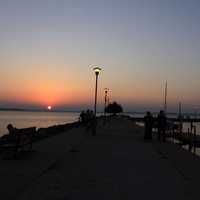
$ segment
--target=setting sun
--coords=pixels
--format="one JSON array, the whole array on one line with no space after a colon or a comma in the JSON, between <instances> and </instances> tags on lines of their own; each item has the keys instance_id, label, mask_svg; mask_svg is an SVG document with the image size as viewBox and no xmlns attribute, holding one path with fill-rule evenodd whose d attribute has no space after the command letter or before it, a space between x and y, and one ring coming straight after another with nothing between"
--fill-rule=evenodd
<instances>
[{"instance_id":1,"label":"setting sun","mask_svg":"<svg viewBox=\"0 0 200 200\"><path fill-rule=\"evenodd\" d=\"M47 107L49 111L53 108L50 106Z\"/></svg>"}]
</instances>

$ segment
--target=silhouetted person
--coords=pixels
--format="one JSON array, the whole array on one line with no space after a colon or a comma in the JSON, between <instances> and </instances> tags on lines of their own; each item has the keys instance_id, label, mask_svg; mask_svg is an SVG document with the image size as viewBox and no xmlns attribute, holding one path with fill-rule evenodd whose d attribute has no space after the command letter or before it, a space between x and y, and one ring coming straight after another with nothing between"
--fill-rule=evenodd
<instances>
[{"instance_id":1,"label":"silhouetted person","mask_svg":"<svg viewBox=\"0 0 200 200\"><path fill-rule=\"evenodd\" d=\"M151 140L152 138L152 131L154 120L152 114L148 111L145 116L144 118L145 128L144 138L145 140L147 139Z\"/></svg>"},{"instance_id":2,"label":"silhouetted person","mask_svg":"<svg viewBox=\"0 0 200 200\"><path fill-rule=\"evenodd\" d=\"M18 129L14 127L13 126L12 124L8 124L7 126L8 132L9 130L9 135L15 135L18 131Z\"/></svg>"},{"instance_id":3,"label":"silhouetted person","mask_svg":"<svg viewBox=\"0 0 200 200\"><path fill-rule=\"evenodd\" d=\"M82 111L80 114L80 122L83 124L85 124L86 120L86 115L85 111Z\"/></svg>"},{"instance_id":4,"label":"silhouetted person","mask_svg":"<svg viewBox=\"0 0 200 200\"><path fill-rule=\"evenodd\" d=\"M92 133L92 135L96 135L97 121L95 115L93 111L91 111L90 114L90 126Z\"/></svg>"},{"instance_id":5,"label":"silhouetted person","mask_svg":"<svg viewBox=\"0 0 200 200\"><path fill-rule=\"evenodd\" d=\"M158 140L161 141L161 136L163 140L164 143L165 141L165 134L167 121L166 116L163 110L161 110L157 117L158 132Z\"/></svg>"},{"instance_id":6,"label":"silhouetted person","mask_svg":"<svg viewBox=\"0 0 200 200\"><path fill-rule=\"evenodd\" d=\"M86 131L91 131L94 136L96 132L96 119L93 111L88 109L87 110L85 114L85 117Z\"/></svg>"},{"instance_id":7,"label":"silhouetted person","mask_svg":"<svg viewBox=\"0 0 200 200\"><path fill-rule=\"evenodd\" d=\"M90 128L90 127L91 121L90 123L91 117L91 111L88 109L87 108L85 115L86 131L87 129L87 132Z\"/></svg>"}]
</instances>

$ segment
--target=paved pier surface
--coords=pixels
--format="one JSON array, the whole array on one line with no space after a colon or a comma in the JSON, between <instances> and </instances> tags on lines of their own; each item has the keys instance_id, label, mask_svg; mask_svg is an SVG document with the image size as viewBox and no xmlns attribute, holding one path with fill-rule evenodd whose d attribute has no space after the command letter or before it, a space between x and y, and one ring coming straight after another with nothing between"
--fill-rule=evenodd
<instances>
[{"instance_id":1,"label":"paved pier surface","mask_svg":"<svg viewBox=\"0 0 200 200\"><path fill-rule=\"evenodd\" d=\"M31 154L23 155L17 160L0 161L0 171L1 175L0 186L2 199L39 200L76 200L81 199L94 200L143 199L168 199L199 199L199 184L200 178L199 174L200 166L200 158L175 145L170 143L160 144L155 141L151 142L144 142L142 129L126 118L114 118L104 126L99 120L97 135L93 136L82 128L77 128L40 142L34 145L34 150Z\"/></svg>"}]
</instances>

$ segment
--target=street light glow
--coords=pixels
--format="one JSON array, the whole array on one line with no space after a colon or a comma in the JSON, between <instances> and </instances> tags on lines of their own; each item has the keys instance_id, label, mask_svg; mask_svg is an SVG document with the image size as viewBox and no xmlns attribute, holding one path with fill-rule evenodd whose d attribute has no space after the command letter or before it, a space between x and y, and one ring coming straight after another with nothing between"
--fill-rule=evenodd
<instances>
[{"instance_id":1,"label":"street light glow","mask_svg":"<svg viewBox=\"0 0 200 200\"><path fill-rule=\"evenodd\" d=\"M99 72L100 74L101 68L97 66L98 67L94 67L93 69L96 75L97 74L98 76Z\"/></svg>"}]
</instances>

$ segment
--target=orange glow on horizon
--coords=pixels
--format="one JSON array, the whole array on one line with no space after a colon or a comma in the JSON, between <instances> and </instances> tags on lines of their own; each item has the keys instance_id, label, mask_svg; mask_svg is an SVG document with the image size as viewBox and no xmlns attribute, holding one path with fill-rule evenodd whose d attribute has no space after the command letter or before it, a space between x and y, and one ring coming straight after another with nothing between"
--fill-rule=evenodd
<instances>
[{"instance_id":1,"label":"orange glow on horizon","mask_svg":"<svg viewBox=\"0 0 200 200\"><path fill-rule=\"evenodd\" d=\"M18 75L17 79L12 73L9 80L10 81L1 79L2 83L0 87L0 91L1 95L0 100L3 102L9 102L24 105L24 104L38 106L42 107L47 109L49 105L53 108L57 108L60 106L68 106L93 105L94 97L94 75L92 71L86 76L82 76L81 74L69 72L70 76L66 73L62 73L56 76L56 72L49 72L43 71L38 68L34 67L35 70L31 74L32 78L28 75ZM98 92L98 104L104 104L104 88L108 86L110 87L109 97L110 101L116 101L123 105L123 104L132 105L140 104L149 105L162 105L164 101L164 93L163 86L156 81L151 81L151 85L148 81L141 80L119 84L119 82L113 83L104 81L105 76L100 76ZM168 104L179 102L181 97L183 102L192 103L194 102L194 98L199 99L198 95L192 91L188 92L180 91L179 92L171 87L169 87Z\"/></svg>"}]
</instances>

